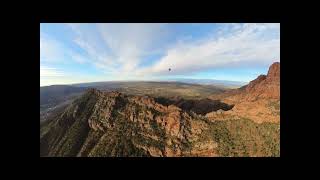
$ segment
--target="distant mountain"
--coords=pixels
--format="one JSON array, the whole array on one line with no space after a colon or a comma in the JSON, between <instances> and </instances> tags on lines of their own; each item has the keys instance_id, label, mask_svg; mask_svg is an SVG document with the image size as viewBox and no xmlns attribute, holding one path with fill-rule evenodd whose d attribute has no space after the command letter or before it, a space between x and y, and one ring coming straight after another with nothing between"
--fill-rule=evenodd
<instances>
[{"instance_id":1,"label":"distant mountain","mask_svg":"<svg viewBox=\"0 0 320 180\"><path fill-rule=\"evenodd\" d=\"M116 88L120 85L124 83L139 83L143 82L148 83L181 83L205 85L213 85L218 87L229 88L237 88L247 84L247 82L233 81L224 80L204 79L195 79L179 78L176 78L172 79L165 80L145 81L112 81L98 82L82 83L76 84L72 84L72 86L79 87L89 87L94 88L105 87Z\"/></svg>"},{"instance_id":2,"label":"distant mountain","mask_svg":"<svg viewBox=\"0 0 320 180\"><path fill-rule=\"evenodd\" d=\"M40 97L41 101L40 102L41 104L45 103L49 103L51 99L53 99L57 97L58 96L66 96L75 93L77 93L85 91L86 88L74 87L75 86L65 85L53 85L51 86L46 86L40 87Z\"/></svg>"},{"instance_id":3,"label":"distant mountain","mask_svg":"<svg viewBox=\"0 0 320 180\"><path fill-rule=\"evenodd\" d=\"M54 85L50 86L46 86L40 87L40 110L42 109L46 109L57 105L66 101L69 99L73 99L71 98L76 97L86 90L88 88L70 86L68 85Z\"/></svg>"},{"instance_id":4,"label":"distant mountain","mask_svg":"<svg viewBox=\"0 0 320 180\"><path fill-rule=\"evenodd\" d=\"M209 85L213 85L220 86L228 88L237 88L242 86L246 84L247 84L247 82L233 81L222 80L206 79L193 79L177 78L178 79L173 79L173 81L189 83L196 84Z\"/></svg>"}]
</instances>

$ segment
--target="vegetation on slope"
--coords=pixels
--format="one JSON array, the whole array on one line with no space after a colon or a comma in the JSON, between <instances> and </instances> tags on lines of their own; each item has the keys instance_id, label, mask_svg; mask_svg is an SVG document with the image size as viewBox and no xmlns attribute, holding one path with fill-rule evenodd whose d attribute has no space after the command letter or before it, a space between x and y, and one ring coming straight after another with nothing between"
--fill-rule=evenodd
<instances>
[{"instance_id":1,"label":"vegetation on slope","mask_svg":"<svg viewBox=\"0 0 320 180\"><path fill-rule=\"evenodd\" d=\"M259 124L252 121L248 119L242 119L238 120L233 120L219 121L209 122L209 128L201 135L212 139L218 143L218 151L221 156L251 156L267 156L280 157L280 124L276 123L263 123Z\"/></svg>"}]
</instances>

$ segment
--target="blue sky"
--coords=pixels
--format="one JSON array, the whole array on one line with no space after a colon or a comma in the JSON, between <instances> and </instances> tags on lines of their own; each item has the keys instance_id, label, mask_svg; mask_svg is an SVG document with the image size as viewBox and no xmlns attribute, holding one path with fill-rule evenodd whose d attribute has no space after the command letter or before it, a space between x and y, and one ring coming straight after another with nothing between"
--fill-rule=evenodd
<instances>
[{"instance_id":1,"label":"blue sky","mask_svg":"<svg viewBox=\"0 0 320 180\"><path fill-rule=\"evenodd\" d=\"M117 80L165 80L177 78L211 79L249 82L254 79L260 74L266 74L269 66L276 61L280 61L280 24L237 24L233 23L223 24L201 23L166 23L162 24L156 23L130 23L126 24L118 23L95 24L55 23L41 23L40 28L40 86L59 84L65 84ZM172 69L169 73L168 68Z\"/></svg>"}]
</instances>

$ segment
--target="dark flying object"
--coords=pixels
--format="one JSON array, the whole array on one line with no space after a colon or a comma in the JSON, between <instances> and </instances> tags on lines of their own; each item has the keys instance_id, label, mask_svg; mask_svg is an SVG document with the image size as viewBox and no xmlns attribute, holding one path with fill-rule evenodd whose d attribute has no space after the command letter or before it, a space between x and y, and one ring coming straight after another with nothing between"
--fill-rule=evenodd
<instances>
[{"instance_id":1,"label":"dark flying object","mask_svg":"<svg viewBox=\"0 0 320 180\"><path fill-rule=\"evenodd\" d=\"M171 68L167 69L170 71L171 71Z\"/></svg>"}]
</instances>

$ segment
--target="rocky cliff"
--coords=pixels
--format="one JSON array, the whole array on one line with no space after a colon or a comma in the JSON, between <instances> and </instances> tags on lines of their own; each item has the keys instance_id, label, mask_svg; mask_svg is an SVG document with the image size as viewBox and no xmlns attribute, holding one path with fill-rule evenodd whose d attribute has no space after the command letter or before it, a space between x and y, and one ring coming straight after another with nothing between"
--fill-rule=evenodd
<instances>
[{"instance_id":1,"label":"rocky cliff","mask_svg":"<svg viewBox=\"0 0 320 180\"><path fill-rule=\"evenodd\" d=\"M249 84L238 89L232 90L215 97L211 97L214 99L219 99L224 102L230 104L234 104L232 110L225 112L220 115L214 112L206 115L212 119L230 119L229 116L240 118L247 118L252 120L258 123L267 122L271 122L280 123L280 63L275 61L269 68L267 75L259 75L256 79L252 80Z\"/></svg>"},{"instance_id":2,"label":"rocky cliff","mask_svg":"<svg viewBox=\"0 0 320 180\"><path fill-rule=\"evenodd\" d=\"M252 81L246 86L245 91L246 94L249 99L263 98L280 99L280 64L279 62L275 62L269 67L268 74L266 75L262 75L258 76L255 80Z\"/></svg>"}]
</instances>

